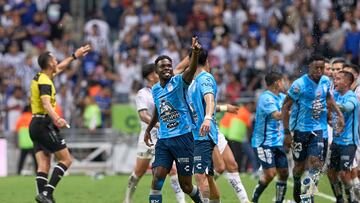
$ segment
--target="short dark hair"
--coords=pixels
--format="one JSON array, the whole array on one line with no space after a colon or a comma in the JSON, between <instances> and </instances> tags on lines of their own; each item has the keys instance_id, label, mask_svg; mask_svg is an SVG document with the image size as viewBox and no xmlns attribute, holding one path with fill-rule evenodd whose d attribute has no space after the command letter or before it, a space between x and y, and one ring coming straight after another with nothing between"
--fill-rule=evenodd
<instances>
[{"instance_id":1,"label":"short dark hair","mask_svg":"<svg viewBox=\"0 0 360 203\"><path fill-rule=\"evenodd\" d=\"M265 77L265 81L267 86L271 86L277 81L281 79L282 79L283 75L281 73L272 71L273 72L268 73Z\"/></svg>"},{"instance_id":2,"label":"short dark hair","mask_svg":"<svg viewBox=\"0 0 360 203\"><path fill-rule=\"evenodd\" d=\"M157 57L155 61L155 65L157 66L159 61L164 59L168 59L171 63L172 61L172 60L169 56L165 55L161 55Z\"/></svg>"},{"instance_id":3,"label":"short dark hair","mask_svg":"<svg viewBox=\"0 0 360 203\"><path fill-rule=\"evenodd\" d=\"M321 56L323 55L317 54L313 54L315 55L312 55L309 61L309 65L310 64L315 61L324 61L325 63L325 57Z\"/></svg>"},{"instance_id":4,"label":"short dark hair","mask_svg":"<svg viewBox=\"0 0 360 203\"><path fill-rule=\"evenodd\" d=\"M331 66L333 64L340 63L344 64L345 63L345 59L341 58L342 57L338 57L336 58L332 58L331 61Z\"/></svg>"},{"instance_id":5,"label":"short dark hair","mask_svg":"<svg viewBox=\"0 0 360 203\"><path fill-rule=\"evenodd\" d=\"M47 68L50 57L50 52L48 51L43 52L45 53L40 54L40 56L38 58L38 63L41 69L43 70Z\"/></svg>"},{"instance_id":6,"label":"short dark hair","mask_svg":"<svg viewBox=\"0 0 360 203\"><path fill-rule=\"evenodd\" d=\"M344 66L344 68L349 68L353 70L358 74L359 74L360 70L359 71L359 66L358 66L354 64L346 63Z\"/></svg>"},{"instance_id":7,"label":"short dark hair","mask_svg":"<svg viewBox=\"0 0 360 203\"><path fill-rule=\"evenodd\" d=\"M345 71L341 71L338 73L344 74L344 75L346 79L346 80L350 81L350 83L351 85L354 81L355 80L353 74L349 72Z\"/></svg>"},{"instance_id":8,"label":"short dark hair","mask_svg":"<svg viewBox=\"0 0 360 203\"><path fill-rule=\"evenodd\" d=\"M155 71L156 65L153 63L149 63L151 64L147 64L142 67L142 75L144 79L148 77L147 76L151 74L151 73Z\"/></svg>"},{"instance_id":9,"label":"short dark hair","mask_svg":"<svg viewBox=\"0 0 360 203\"><path fill-rule=\"evenodd\" d=\"M205 49L201 48L199 52L198 59L198 65L205 66L206 64L207 59L208 55L208 53ZM191 48L189 55L189 59L190 57L191 59L192 53L193 52Z\"/></svg>"}]
</instances>

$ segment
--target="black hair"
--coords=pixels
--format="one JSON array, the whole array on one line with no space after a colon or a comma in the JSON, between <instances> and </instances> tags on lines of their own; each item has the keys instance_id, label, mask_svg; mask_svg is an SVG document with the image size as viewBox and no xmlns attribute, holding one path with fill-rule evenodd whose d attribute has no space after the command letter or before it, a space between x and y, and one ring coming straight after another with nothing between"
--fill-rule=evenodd
<instances>
[{"instance_id":1,"label":"black hair","mask_svg":"<svg viewBox=\"0 0 360 203\"><path fill-rule=\"evenodd\" d=\"M355 80L353 74L349 72L345 71L340 71L339 73L345 74L344 75L347 81L351 81L350 82L351 85L354 81Z\"/></svg>"},{"instance_id":2,"label":"black hair","mask_svg":"<svg viewBox=\"0 0 360 203\"><path fill-rule=\"evenodd\" d=\"M142 75L144 79L148 77L147 76L151 74L151 73L155 71L156 65L153 63L149 63L151 64L147 64L142 67Z\"/></svg>"},{"instance_id":3,"label":"black hair","mask_svg":"<svg viewBox=\"0 0 360 203\"><path fill-rule=\"evenodd\" d=\"M315 55L312 55L309 61L309 65L310 64L316 61L324 61L325 63L325 57L322 57L324 56L317 54L313 54Z\"/></svg>"},{"instance_id":4,"label":"black hair","mask_svg":"<svg viewBox=\"0 0 360 203\"><path fill-rule=\"evenodd\" d=\"M268 73L265 77L265 81L267 86L271 86L277 81L281 79L282 79L283 75L281 73L272 71L273 72Z\"/></svg>"},{"instance_id":5,"label":"black hair","mask_svg":"<svg viewBox=\"0 0 360 203\"><path fill-rule=\"evenodd\" d=\"M171 62L172 62L172 60L169 56L165 55L161 55L157 57L155 61L155 65L157 66L157 65L160 60L167 59Z\"/></svg>"},{"instance_id":6,"label":"black hair","mask_svg":"<svg viewBox=\"0 0 360 203\"><path fill-rule=\"evenodd\" d=\"M43 53L38 57L38 63L39 65L42 70L46 69L48 67L48 63L50 58L50 53L51 52L47 51Z\"/></svg>"},{"instance_id":7,"label":"black hair","mask_svg":"<svg viewBox=\"0 0 360 203\"><path fill-rule=\"evenodd\" d=\"M349 68L353 70L358 74L359 74L360 70L359 71L359 66L358 66L354 64L346 63L344 66L344 68Z\"/></svg>"},{"instance_id":8,"label":"black hair","mask_svg":"<svg viewBox=\"0 0 360 203\"><path fill-rule=\"evenodd\" d=\"M205 49L201 48L198 55L198 65L203 66L207 65L206 64L207 59L208 55L208 53ZM191 58L192 53L192 49L191 49L189 54L189 58Z\"/></svg>"}]
</instances>

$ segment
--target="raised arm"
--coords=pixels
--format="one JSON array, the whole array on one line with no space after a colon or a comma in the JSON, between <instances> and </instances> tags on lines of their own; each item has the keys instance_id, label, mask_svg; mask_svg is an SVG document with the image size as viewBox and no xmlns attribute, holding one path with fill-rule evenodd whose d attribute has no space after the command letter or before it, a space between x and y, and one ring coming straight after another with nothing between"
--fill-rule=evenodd
<instances>
[{"instance_id":1,"label":"raised arm","mask_svg":"<svg viewBox=\"0 0 360 203\"><path fill-rule=\"evenodd\" d=\"M192 53L191 55L189 68L188 68L184 71L183 76L182 75L184 81L189 84L191 83L194 75L196 71L198 63L198 57L201 47L197 39L197 37L193 37L192 40Z\"/></svg>"},{"instance_id":2,"label":"raised arm","mask_svg":"<svg viewBox=\"0 0 360 203\"><path fill-rule=\"evenodd\" d=\"M146 144L146 145L150 147L153 146L150 131L151 133L151 131L154 127L158 121L158 113L156 108L155 107L153 115L145 132L144 141ZM151 142L151 143L149 142L150 140Z\"/></svg>"},{"instance_id":3,"label":"raised arm","mask_svg":"<svg viewBox=\"0 0 360 203\"><path fill-rule=\"evenodd\" d=\"M91 50L91 46L90 45L86 45L79 48L70 56L66 58L58 64L56 68L56 72L55 75L60 73L67 68L72 61L76 59L84 56Z\"/></svg>"},{"instance_id":4,"label":"raised arm","mask_svg":"<svg viewBox=\"0 0 360 203\"><path fill-rule=\"evenodd\" d=\"M186 56L175 68L174 73L175 75L183 73L189 65L190 64L190 60L189 56Z\"/></svg>"}]
</instances>

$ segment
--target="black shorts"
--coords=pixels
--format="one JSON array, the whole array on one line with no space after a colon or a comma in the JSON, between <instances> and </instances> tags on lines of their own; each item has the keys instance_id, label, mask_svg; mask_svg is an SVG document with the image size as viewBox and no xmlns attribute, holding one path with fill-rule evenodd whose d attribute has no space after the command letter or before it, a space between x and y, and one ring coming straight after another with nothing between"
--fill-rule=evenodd
<instances>
[{"instance_id":1,"label":"black shorts","mask_svg":"<svg viewBox=\"0 0 360 203\"><path fill-rule=\"evenodd\" d=\"M35 117L33 117L31 121L29 129L30 135L31 138L34 144L34 148L35 152L42 151L43 151L47 153L53 153L61 150L67 147L66 144L65 139L60 135L60 131L59 130L53 123L51 118L47 116L43 118Z\"/></svg>"}]
</instances>

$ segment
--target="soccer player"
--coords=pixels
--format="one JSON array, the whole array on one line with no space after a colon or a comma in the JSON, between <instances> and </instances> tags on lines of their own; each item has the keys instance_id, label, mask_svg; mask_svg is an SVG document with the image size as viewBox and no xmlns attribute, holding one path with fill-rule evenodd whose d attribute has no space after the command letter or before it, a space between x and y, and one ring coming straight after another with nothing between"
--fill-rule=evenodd
<instances>
[{"instance_id":1,"label":"soccer player","mask_svg":"<svg viewBox=\"0 0 360 203\"><path fill-rule=\"evenodd\" d=\"M175 159L181 189L190 196L195 203L200 203L202 200L199 189L192 185L192 179L194 143L194 139L192 133L192 122L189 108L185 99L185 95L188 87L192 81L194 75L196 71L198 56L201 47L195 36L192 40L192 55L190 61L190 67L185 70L183 74L174 75L172 67L172 61L170 57L163 55L158 57L155 61L156 71L159 76L160 82L155 84L152 89L152 94L154 99L155 107L153 116L145 132L144 141L148 146L152 146L150 132L155 125L159 120L160 126L158 133L158 139L155 148L155 159L152 166L153 170L153 177L149 199L149 203L162 202L162 197L161 190L165 179Z\"/></svg>"},{"instance_id":2,"label":"soccer player","mask_svg":"<svg viewBox=\"0 0 360 203\"><path fill-rule=\"evenodd\" d=\"M48 51L41 54L38 58L38 63L41 69L41 71L35 75L31 83L31 100L32 118L29 129L31 138L34 144L35 154L38 166L36 179L38 195L36 197L36 202L47 203L55 202L52 194L61 178L69 167L70 167L72 160L70 153L66 145L65 139L60 134L59 128L69 127L68 123L55 112L55 108L56 102L55 97L56 91L53 82L53 78L62 71L74 60L85 55L90 51L91 47L87 45L76 50L71 56L66 58L59 65L53 54ZM58 162L53 171L49 183L48 180L48 174L50 169L51 153L55 154Z\"/></svg>"},{"instance_id":3,"label":"soccer player","mask_svg":"<svg viewBox=\"0 0 360 203\"><path fill-rule=\"evenodd\" d=\"M241 181L238 170L238 166L235 160L234 155L230 148L224 135L218 130L218 142L214 148L212 156L212 160L214 165L214 169L215 173L219 175L223 174L226 169L225 177L229 183L233 188L240 202L243 203L249 202L247 194L244 186ZM228 104L224 104L222 105L216 105L216 111L221 112L238 113L239 107ZM189 65L189 58L187 55L180 63L175 69L174 72L175 74L179 74L183 72ZM202 194L208 193L209 189L208 181L202 181L199 187ZM210 72L210 67L207 61L207 65L203 67L205 71ZM212 195L217 195L215 194L209 194Z\"/></svg>"},{"instance_id":4,"label":"soccer player","mask_svg":"<svg viewBox=\"0 0 360 203\"><path fill-rule=\"evenodd\" d=\"M343 184L345 189L345 193L347 197L347 201L351 203L355 202L355 198L352 190L355 189L352 184L351 169L355 154L357 146L359 145L359 133L358 129L359 125L358 117L359 109L359 102L357 97L355 93L351 90L351 86L354 81L353 75L349 72L344 71L340 71L334 78L335 89L334 98L337 104L341 110L344 116L345 120L345 126L344 131L339 131L335 126L334 131L334 139L330 149L331 149L331 159L329 168L329 172L337 174L340 178ZM342 198L341 200L337 198L337 202L342 202Z\"/></svg>"},{"instance_id":5,"label":"soccer player","mask_svg":"<svg viewBox=\"0 0 360 203\"><path fill-rule=\"evenodd\" d=\"M146 87L139 90L135 98L136 105L141 122L141 131L138 139L137 154L137 158L135 167L134 172L130 175L126 192L124 203L128 203L132 202L132 197L138 183L138 182L145 173L154 155L154 149L147 146L144 141L144 134L147 127L151 119L155 106L151 91L152 86L159 81L159 76L156 74L155 69L156 68L155 64L148 64L143 66L142 73L143 77L146 81ZM171 186L175 193L176 198L179 203L185 203L185 197L180 187L176 172L175 170L171 170L170 173ZM151 132L150 131L154 144L157 139L157 129L154 128ZM158 124L156 124L156 128L158 128Z\"/></svg>"},{"instance_id":6,"label":"soccer player","mask_svg":"<svg viewBox=\"0 0 360 203\"><path fill-rule=\"evenodd\" d=\"M278 173L279 178L276 184L276 203L282 203L284 199L286 191L288 175L288 164L285 150L283 146L284 134L284 129L283 129L281 108L286 95L281 92L284 91L283 77L280 73L274 72L270 72L265 77L267 88L268 89L259 96L256 112L254 129L251 141L251 144L263 168L263 174L260 178L258 183L253 193L252 202L257 203L261 194Z\"/></svg>"},{"instance_id":7,"label":"soccer player","mask_svg":"<svg viewBox=\"0 0 360 203\"><path fill-rule=\"evenodd\" d=\"M284 133L285 135L284 145L286 149L292 149L295 165L293 170L294 186L293 197L296 202L300 202L301 186L301 177L307 165L308 177L316 184L319 173L322 166L323 147L323 132L324 128L327 124L327 105L339 115L338 122L338 126L341 131L344 125L344 120L340 111L330 93L330 83L328 77L323 77L324 67L324 58L316 55L314 55L310 61L309 68L309 72L298 79L292 84L285 99L282 110L283 116ZM291 131L289 126L290 115L291 108ZM294 135L290 132L293 131ZM292 108L293 103L294 107Z\"/></svg>"},{"instance_id":8,"label":"soccer player","mask_svg":"<svg viewBox=\"0 0 360 203\"><path fill-rule=\"evenodd\" d=\"M357 148L353 164L352 165L352 183L354 188L355 194L360 201L360 180L359 182L360 172L359 168L360 166L360 147L357 147ZM359 76L359 72L360 70L358 66L354 64L345 64L343 69L344 71L352 73L352 74L354 77L354 81L352 85L351 84L351 89L356 95L359 101L360 101L360 86L357 81ZM360 117L360 114L357 116Z\"/></svg>"},{"instance_id":9,"label":"soccer player","mask_svg":"<svg viewBox=\"0 0 360 203\"><path fill-rule=\"evenodd\" d=\"M204 202L220 202L220 195L216 184L213 177L214 173L212 158L213 151L215 146L218 142L218 130L215 119L216 107L216 99L217 87L216 82L213 76L204 69L207 63L207 51L201 48L198 59L198 66L194 76L194 80L189 87L187 93L187 98L192 114L195 126L192 132L193 132L195 142L194 147L194 171L196 180L200 188L206 180L208 182L210 190L210 194L203 193Z\"/></svg>"}]
</instances>

